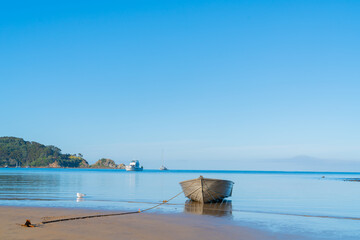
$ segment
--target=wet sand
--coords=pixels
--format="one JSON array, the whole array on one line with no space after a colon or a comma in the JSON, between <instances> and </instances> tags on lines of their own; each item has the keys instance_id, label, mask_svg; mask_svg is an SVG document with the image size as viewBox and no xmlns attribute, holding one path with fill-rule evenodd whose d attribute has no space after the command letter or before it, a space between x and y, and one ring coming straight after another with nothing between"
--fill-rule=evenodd
<instances>
[{"instance_id":1,"label":"wet sand","mask_svg":"<svg viewBox=\"0 0 360 240\"><path fill-rule=\"evenodd\" d=\"M218 218L198 215L184 214L165 214L143 213L127 215L85 219L45 224L39 224L39 227L31 228L22 227L19 225L25 223L25 219L30 219L33 224L37 224L45 220L98 214L111 213L102 211L54 208L33 208L29 207L23 208L2 206L0 209L0 239L13 240L26 240L51 239L55 240L70 239L76 239L93 240L97 239L106 240L120 239L124 240L131 239L142 239L146 240L155 239L157 240L166 239L236 239L257 240L264 239L268 240L273 239L289 239L288 236L275 235L271 233L232 224L231 221ZM292 235L291 239L299 239Z\"/></svg>"}]
</instances>

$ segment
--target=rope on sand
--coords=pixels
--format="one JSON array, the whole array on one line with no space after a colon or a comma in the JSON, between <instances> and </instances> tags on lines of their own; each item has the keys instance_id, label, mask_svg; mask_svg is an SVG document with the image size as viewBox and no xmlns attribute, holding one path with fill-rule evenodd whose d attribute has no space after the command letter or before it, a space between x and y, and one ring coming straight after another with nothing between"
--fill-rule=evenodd
<instances>
[{"instance_id":1,"label":"rope on sand","mask_svg":"<svg viewBox=\"0 0 360 240\"><path fill-rule=\"evenodd\" d=\"M94 218L105 217L114 216L127 215L131 214L135 214L143 212L148 211L155 208L165 204L177 197L182 193L185 191L183 190L177 194L169 199L162 202L152 207L142 210L139 209L138 211L126 212L119 213L105 214L92 215L76 217L66 218L57 219L53 220L43 221L39 224L46 224L59 222L76 220ZM29 227L35 227L40 225L38 224L31 224L30 220L26 220L26 224L20 226ZM188 188L193 184L193 182L191 185L186 188Z\"/></svg>"},{"instance_id":2,"label":"rope on sand","mask_svg":"<svg viewBox=\"0 0 360 240\"><path fill-rule=\"evenodd\" d=\"M132 212L126 212L120 213L106 214L92 215L77 217L67 218L52 220L46 221L42 221L41 224L45 224L58 222L67 221L83 219L93 218L102 217L112 216L125 215L131 214L140 213L140 211L136 211Z\"/></svg>"},{"instance_id":3,"label":"rope on sand","mask_svg":"<svg viewBox=\"0 0 360 240\"><path fill-rule=\"evenodd\" d=\"M135 214L143 212L148 211L155 208L165 204L177 197L182 193L184 192L182 190L181 192L177 194L171 198L160 203L152 207L142 210L139 209L138 211L126 212L119 213L105 214L92 215L76 217L66 218L51 220L45 221L43 221L39 224L46 224L59 222L76 220L94 218L105 217L114 216L127 215L131 214ZM27 227L31 227L38 226L38 224L35 224L35 225L27 223L21 226ZM31 222L28 220L27 220L27 221Z\"/></svg>"},{"instance_id":4,"label":"rope on sand","mask_svg":"<svg viewBox=\"0 0 360 240\"><path fill-rule=\"evenodd\" d=\"M144 210L140 210L140 208L138 211L126 212L119 213L105 214L93 215L77 217L67 218L52 220L46 221L42 221L41 224L45 224L58 222L75 220L92 218L105 217L114 216L127 215L131 214L135 214L147 211L162 205L165 204L181 194L183 192L180 192L180 193L176 195L168 200L164 200L163 202L152 207L148 208Z\"/></svg>"}]
</instances>

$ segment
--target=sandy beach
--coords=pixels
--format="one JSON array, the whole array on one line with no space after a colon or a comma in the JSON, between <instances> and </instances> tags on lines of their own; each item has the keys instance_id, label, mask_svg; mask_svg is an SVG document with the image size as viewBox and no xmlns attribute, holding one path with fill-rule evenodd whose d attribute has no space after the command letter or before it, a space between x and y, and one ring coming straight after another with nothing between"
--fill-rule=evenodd
<instances>
[{"instance_id":1,"label":"sandy beach","mask_svg":"<svg viewBox=\"0 0 360 240\"><path fill-rule=\"evenodd\" d=\"M37 224L46 219L51 219L89 215L104 213L103 211L69 209L55 208L32 208L6 207L2 206L0 209L0 239L13 240L54 239L58 240L63 239L82 239L91 240L100 239L104 240L121 239L142 239L146 240L155 239L244 239L248 240L263 239L286 239L286 237L260 231L245 227L232 224L228 221L213 217L202 216L183 214L164 214L144 213L128 215L78 220L46 224L41 224L34 228L28 228L20 226L26 219L30 219L33 224Z\"/></svg>"}]
</instances>

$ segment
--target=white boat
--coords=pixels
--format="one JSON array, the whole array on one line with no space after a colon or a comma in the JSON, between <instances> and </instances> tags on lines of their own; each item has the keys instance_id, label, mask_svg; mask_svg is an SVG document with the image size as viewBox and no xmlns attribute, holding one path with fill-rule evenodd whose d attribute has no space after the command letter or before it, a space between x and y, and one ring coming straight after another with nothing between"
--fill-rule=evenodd
<instances>
[{"instance_id":1,"label":"white boat","mask_svg":"<svg viewBox=\"0 0 360 240\"><path fill-rule=\"evenodd\" d=\"M160 170L164 171L162 170L168 170L163 164L160 168Z\"/></svg>"},{"instance_id":2,"label":"white boat","mask_svg":"<svg viewBox=\"0 0 360 240\"><path fill-rule=\"evenodd\" d=\"M125 166L126 171L143 171L143 166L140 167L139 161L137 160L132 160L129 165Z\"/></svg>"},{"instance_id":3,"label":"white boat","mask_svg":"<svg viewBox=\"0 0 360 240\"><path fill-rule=\"evenodd\" d=\"M162 150L162 165L159 169L163 171L165 170L169 170L168 169L165 165L165 161L163 155L164 155Z\"/></svg>"},{"instance_id":4,"label":"white boat","mask_svg":"<svg viewBox=\"0 0 360 240\"><path fill-rule=\"evenodd\" d=\"M180 182L180 184L186 197L194 201L205 203L214 202L220 201L227 197L231 196L234 182L227 180L216 179L204 178L201 176L198 178Z\"/></svg>"}]
</instances>

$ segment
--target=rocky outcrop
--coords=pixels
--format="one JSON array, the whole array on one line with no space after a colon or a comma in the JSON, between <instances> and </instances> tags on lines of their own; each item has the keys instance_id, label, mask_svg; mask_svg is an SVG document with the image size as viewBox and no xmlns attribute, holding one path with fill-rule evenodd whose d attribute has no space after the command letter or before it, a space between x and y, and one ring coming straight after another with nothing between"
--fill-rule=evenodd
<instances>
[{"instance_id":1,"label":"rocky outcrop","mask_svg":"<svg viewBox=\"0 0 360 240\"><path fill-rule=\"evenodd\" d=\"M79 165L80 168L89 168L90 166L88 162L84 159L83 158Z\"/></svg>"},{"instance_id":2,"label":"rocky outcrop","mask_svg":"<svg viewBox=\"0 0 360 240\"><path fill-rule=\"evenodd\" d=\"M125 169L125 164L121 163L122 164L118 164L117 167L119 169Z\"/></svg>"},{"instance_id":3,"label":"rocky outcrop","mask_svg":"<svg viewBox=\"0 0 360 240\"><path fill-rule=\"evenodd\" d=\"M72 160L72 164L76 166L76 168L89 168L90 166L86 160L82 158L77 158L79 159L70 159ZM47 167L52 168L71 168L72 166L67 164L67 162L63 163L59 163L58 161L54 161L54 162L49 164Z\"/></svg>"},{"instance_id":4,"label":"rocky outcrop","mask_svg":"<svg viewBox=\"0 0 360 240\"><path fill-rule=\"evenodd\" d=\"M48 167L51 168L60 168L60 166L58 162L56 161L50 164L49 165Z\"/></svg>"},{"instance_id":5,"label":"rocky outcrop","mask_svg":"<svg viewBox=\"0 0 360 240\"><path fill-rule=\"evenodd\" d=\"M126 165L122 164L117 165L113 160L107 158L103 158L99 160L94 164L90 165L91 168L100 168L117 169L124 169Z\"/></svg>"}]
</instances>

